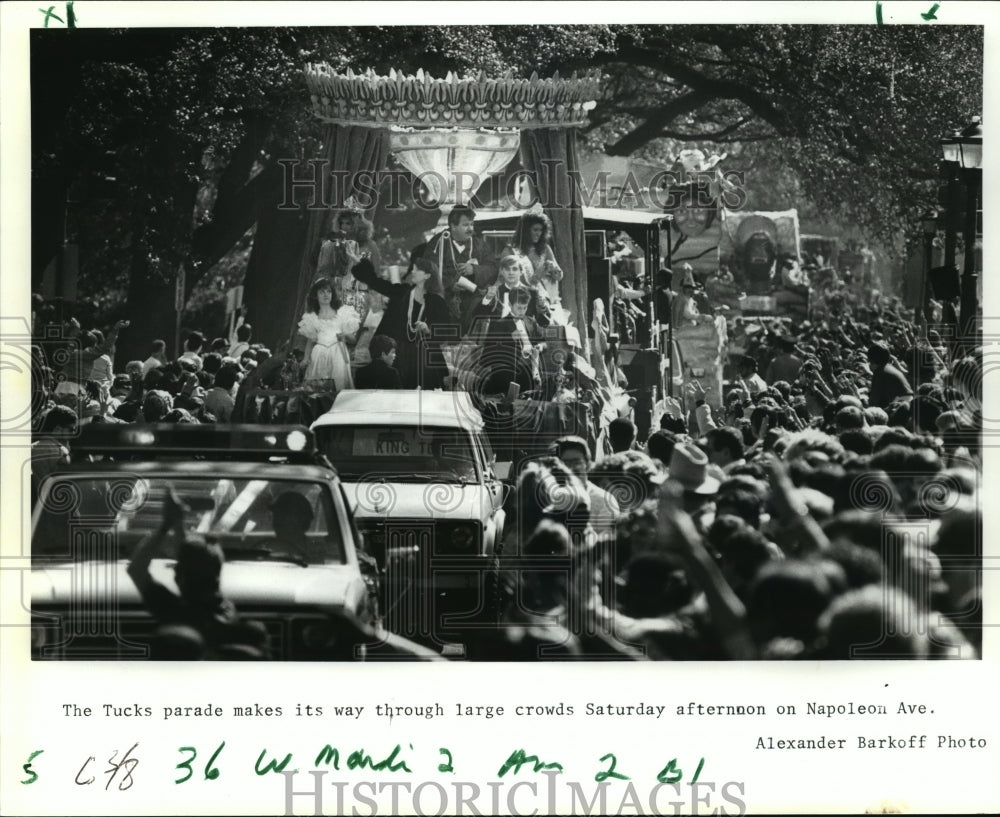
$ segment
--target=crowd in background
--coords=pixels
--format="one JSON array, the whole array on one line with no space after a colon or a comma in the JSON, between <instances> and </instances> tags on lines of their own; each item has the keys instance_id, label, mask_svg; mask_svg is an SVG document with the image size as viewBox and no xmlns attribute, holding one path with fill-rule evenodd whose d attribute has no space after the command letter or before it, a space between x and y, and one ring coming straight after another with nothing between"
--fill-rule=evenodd
<instances>
[{"instance_id":1,"label":"crowd in background","mask_svg":"<svg viewBox=\"0 0 1000 817\"><path fill-rule=\"evenodd\" d=\"M914 323L913 316L886 302L864 305L840 302L834 312L814 321L784 319L743 326L746 343L726 384L721 408L712 409L695 381L684 388L682 409L664 411L657 430L640 440L630 418L618 417L607 430L611 454L596 457L590 441L566 436L517 473L496 577L489 585L488 615L505 626L470 635L468 656L501 659L550 657L694 659L797 658L973 658L981 647L982 348L966 348ZM64 348L45 331L52 314L36 295L34 362L35 445L33 483L64 461L78 427L87 423L226 423L244 419L247 396L262 385L279 388L299 382L309 363L288 344L275 352L253 341L253 328L243 321L231 337L211 339L190 332L178 357L168 358L164 341L154 341L146 359L122 362L113 355L121 322L103 332L71 321L59 327ZM517 322L529 311L542 320L545 287L560 277L543 251L506 284L502 257L488 282L480 266L455 257L450 235L414 254L410 270L396 282L382 276L363 242L325 247L327 265L343 247L351 279L326 288L336 296L315 305L364 306L358 325L371 328L366 362L347 349L352 385L418 386L410 369L394 367L397 354L412 359L414 345L431 337L424 318L434 311L472 325L478 315ZM445 277L434 263L451 253ZM399 325L369 319L383 312ZM503 386L523 372L504 372ZM537 558L538 569L523 566L525 558ZM384 298L374 308L369 292ZM535 286L519 280L535 274Z\"/></svg>"},{"instance_id":2,"label":"crowd in background","mask_svg":"<svg viewBox=\"0 0 1000 817\"><path fill-rule=\"evenodd\" d=\"M859 319L846 312L835 322L776 322L752 332L737 374L727 386L722 410L712 411L696 383L685 390L683 411L664 414L659 429L638 445L630 421L615 421L614 454L592 462L583 441L565 438L553 446L552 459L534 463L521 475L515 507L520 527L509 542L524 541L523 553L565 559L571 567L569 582L548 570L522 571L499 592L504 617L524 622L518 645L502 636L513 655L535 653L544 643L564 654L671 659L812 658L969 658L981 648L982 468L981 349L947 349L934 329L921 336L896 309L873 309ZM549 609L548 618L525 612Z\"/></svg>"}]
</instances>

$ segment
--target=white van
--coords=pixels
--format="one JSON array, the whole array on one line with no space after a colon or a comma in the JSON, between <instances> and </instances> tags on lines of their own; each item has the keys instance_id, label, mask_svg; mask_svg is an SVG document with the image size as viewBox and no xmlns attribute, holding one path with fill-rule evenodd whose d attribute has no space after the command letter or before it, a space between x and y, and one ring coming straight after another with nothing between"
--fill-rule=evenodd
<instances>
[{"instance_id":1,"label":"white van","mask_svg":"<svg viewBox=\"0 0 1000 817\"><path fill-rule=\"evenodd\" d=\"M336 468L359 529L364 533L367 546L383 567L394 557L410 554L411 583L438 591L443 589L483 587L483 575L495 567L494 548L503 535L505 488L497 474L495 459L483 429L483 419L466 392L410 390L348 390L338 393L331 409L312 424L318 448Z\"/></svg>"}]
</instances>

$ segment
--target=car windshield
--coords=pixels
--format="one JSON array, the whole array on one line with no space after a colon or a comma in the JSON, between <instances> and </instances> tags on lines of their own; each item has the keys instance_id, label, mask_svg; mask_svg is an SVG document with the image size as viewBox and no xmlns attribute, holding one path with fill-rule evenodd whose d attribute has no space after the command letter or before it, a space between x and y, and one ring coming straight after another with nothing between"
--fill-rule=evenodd
<instances>
[{"instance_id":1,"label":"car windshield","mask_svg":"<svg viewBox=\"0 0 1000 817\"><path fill-rule=\"evenodd\" d=\"M228 561L249 560L289 561L300 564L343 564L346 558L334 497L324 482L243 478L198 475L142 476L121 473L112 475L56 475L43 484L38 503L32 541L32 558L52 558L116 560L129 558L137 544L161 525L167 492L171 490L185 507L185 530L220 544ZM177 542L172 534L164 540L164 555L174 555Z\"/></svg>"},{"instance_id":2,"label":"car windshield","mask_svg":"<svg viewBox=\"0 0 1000 817\"><path fill-rule=\"evenodd\" d=\"M352 481L387 480L402 482L428 481L468 483L477 481L478 477L473 446L468 432L452 428L417 426L370 426L360 425L344 426L337 425L316 428L318 445L337 469L341 478Z\"/></svg>"}]
</instances>

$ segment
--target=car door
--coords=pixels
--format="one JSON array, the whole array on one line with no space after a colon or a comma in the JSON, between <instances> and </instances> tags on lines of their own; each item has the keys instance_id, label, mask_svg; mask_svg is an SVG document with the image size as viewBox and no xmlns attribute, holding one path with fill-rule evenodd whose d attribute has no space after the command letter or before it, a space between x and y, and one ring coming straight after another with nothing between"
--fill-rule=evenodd
<instances>
[{"instance_id":1,"label":"car door","mask_svg":"<svg viewBox=\"0 0 1000 817\"><path fill-rule=\"evenodd\" d=\"M370 552L363 535L356 526L350 503L341 483L338 480L335 484L335 493L341 502L335 502L336 511L342 520L342 528L345 532L345 542L348 532L353 543L359 570L367 589L368 611L359 611L363 619L369 624L378 625L381 615L381 576L377 560Z\"/></svg>"},{"instance_id":2,"label":"car door","mask_svg":"<svg viewBox=\"0 0 1000 817\"><path fill-rule=\"evenodd\" d=\"M484 483L485 495L489 504L489 508L482 508L489 516L484 521L484 531L490 531L484 538L485 553L492 553L495 545L502 537L505 514L502 509L506 498L504 484L497 475L494 467L495 457L487 437L482 434L473 434L475 449L480 460Z\"/></svg>"}]
</instances>

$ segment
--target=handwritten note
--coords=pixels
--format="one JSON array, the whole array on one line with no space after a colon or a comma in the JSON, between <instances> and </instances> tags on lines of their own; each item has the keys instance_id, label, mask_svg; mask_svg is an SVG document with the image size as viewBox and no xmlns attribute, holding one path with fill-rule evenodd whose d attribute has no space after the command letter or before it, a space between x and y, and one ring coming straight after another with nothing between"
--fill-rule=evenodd
<instances>
[{"instance_id":1,"label":"handwritten note","mask_svg":"<svg viewBox=\"0 0 1000 817\"><path fill-rule=\"evenodd\" d=\"M936 11L941 7L939 3L934 3L927 12L923 12L919 15L925 22L933 21L937 21ZM875 12L877 25L885 25L884 19L882 2L876 2Z\"/></svg>"},{"instance_id":2,"label":"handwritten note","mask_svg":"<svg viewBox=\"0 0 1000 817\"><path fill-rule=\"evenodd\" d=\"M430 770L418 761L414 744L397 744L389 751L358 748L348 751L328 744L319 749L309 771L313 774L324 774L329 771L382 772L388 774L413 774L415 770L424 775ZM211 753L202 767L198 765L204 753L195 745L186 745L176 748L182 759L171 770L182 774L173 778L173 784L180 785L193 780L218 781L223 773L226 739L209 743ZM140 760L138 749L140 744L137 740L124 754L118 749L110 749L103 772L106 777L105 790L127 791L137 783ZM567 770L561 762L545 759L523 747L510 752L495 773L497 780L520 774L561 773ZM299 769L294 767L295 752L263 748L251 765L248 758L242 763L242 771L248 775L251 769L257 777L284 773L299 774ZM610 780L630 781L632 777L618 770L618 755L608 751L599 757L593 778L598 784ZM30 753L22 768L28 777L20 782L26 785L44 781L48 773L38 759L46 750L39 749ZM89 753L78 768L73 781L77 786L89 786L98 782L97 755ZM672 757L655 777L656 783L677 784L685 781L685 774L677 757ZM439 747L436 754L446 762L436 764L436 771L441 774L455 774L455 758L451 749ZM687 783L697 783L707 761L702 756ZM230 766L230 773L235 777L241 770Z\"/></svg>"},{"instance_id":3,"label":"handwritten note","mask_svg":"<svg viewBox=\"0 0 1000 817\"><path fill-rule=\"evenodd\" d=\"M76 29L76 16L73 8L74 4L71 0L65 4L65 20L55 13L55 5L50 6L46 9L39 8L38 11L44 15L44 28L49 28L50 19L64 25L69 29Z\"/></svg>"}]
</instances>

